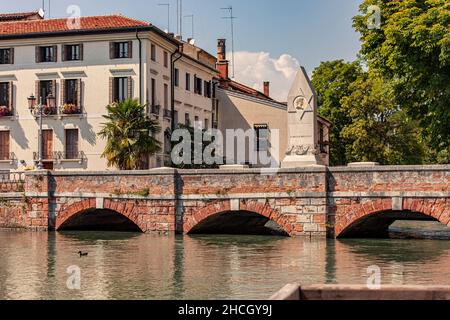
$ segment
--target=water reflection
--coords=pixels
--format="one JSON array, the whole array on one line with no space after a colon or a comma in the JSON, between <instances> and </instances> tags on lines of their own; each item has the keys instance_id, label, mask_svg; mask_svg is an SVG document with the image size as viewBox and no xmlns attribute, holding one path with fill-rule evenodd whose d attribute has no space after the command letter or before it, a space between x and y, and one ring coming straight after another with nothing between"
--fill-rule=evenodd
<instances>
[{"instance_id":1,"label":"water reflection","mask_svg":"<svg viewBox=\"0 0 450 320\"><path fill-rule=\"evenodd\" d=\"M406 284L450 284L450 241L390 240L312 240L256 236L159 236L131 233L97 232L65 233L36 233L0 231L0 299L246 299L264 299L288 282L299 282L303 284L331 283L366 284L367 266L378 265L381 269L383 283ZM67 268L73 265L80 266L82 273L82 289L75 292L66 288ZM82 258L76 253L81 250L89 253L89 257Z\"/></svg>"}]
</instances>

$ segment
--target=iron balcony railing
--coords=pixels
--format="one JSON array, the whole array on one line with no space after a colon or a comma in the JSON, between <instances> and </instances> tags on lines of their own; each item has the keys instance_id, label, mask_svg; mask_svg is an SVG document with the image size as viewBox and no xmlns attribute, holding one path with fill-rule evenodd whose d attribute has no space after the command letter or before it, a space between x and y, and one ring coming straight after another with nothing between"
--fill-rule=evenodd
<instances>
[{"instance_id":1,"label":"iron balcony railing","mask_svg":"<svg viewBox=\"0 0 450 320\"><path fill-rule=\"evenodd\" d=\"M164 110L163 114L165 118L171 119L172 117L172 111L168 109L164 109Z\"/></svg>"},{"instance_id":2,"label":"iron balcony railing","mask_svg":"<svg viewBox=\"0 0 450 320\"><path fill-rule=\"evenodd\" d=\"M161 107L160 105L152 105L150 109L150 112L151 114L159 116L160 115L160 111Z\"/></svg>"}]
</instances>

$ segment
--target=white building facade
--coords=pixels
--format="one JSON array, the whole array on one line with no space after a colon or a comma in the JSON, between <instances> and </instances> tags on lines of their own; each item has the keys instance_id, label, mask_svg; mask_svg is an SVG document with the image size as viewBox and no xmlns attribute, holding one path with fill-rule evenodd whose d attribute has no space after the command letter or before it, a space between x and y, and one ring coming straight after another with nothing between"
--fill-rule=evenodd
<instances>
[{"instance_id":1,"label":"white building facade","mask_svg":"<svg viewBox=\"0 0 450 320\"><path fill-rule=\"evenodd\" d=\"M101 158L106 142L97 135L105 121L106 106L116 101L134 97L148 106L148 113L158 120L162 130L157 138L163 145L161 153L148 159L147 168L164 166L170 151L169 143L165 137L165 131L178 123L195 124L207 128L213 125L215 116L214 80L217 76L214 59L202 51L167 34L148 23L120 16L81 17L80 28L72 29L65 19L14 21L0 22L0 170L17 170L35 166L38 155L39 122L37 116L29 108L29 99L34 96L36 103L45 103L42 138L45 169L62 170L108 170L106 159Z\"/></svg>"}]
</instances>

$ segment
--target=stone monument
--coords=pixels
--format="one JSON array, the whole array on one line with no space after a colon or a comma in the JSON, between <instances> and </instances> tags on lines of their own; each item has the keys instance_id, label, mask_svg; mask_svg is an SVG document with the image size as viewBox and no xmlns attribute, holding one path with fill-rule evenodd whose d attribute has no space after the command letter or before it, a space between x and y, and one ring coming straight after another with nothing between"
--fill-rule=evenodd
<instances>
[{"instance_id":1,"label":"stone monument","mask_svg":"<svg viewBox=\"0 0 450 320\"><path fill-rule=\"evenodd\" d=\"M319 153L318 138L317 105L317 95L310 81L305 69L301 67L297 74L294 82L290 90L288 98L288 140L288 148L285 159L281 163L281 168L294 168L318 165L324 165Z\"/></svg>"}]
</instances>

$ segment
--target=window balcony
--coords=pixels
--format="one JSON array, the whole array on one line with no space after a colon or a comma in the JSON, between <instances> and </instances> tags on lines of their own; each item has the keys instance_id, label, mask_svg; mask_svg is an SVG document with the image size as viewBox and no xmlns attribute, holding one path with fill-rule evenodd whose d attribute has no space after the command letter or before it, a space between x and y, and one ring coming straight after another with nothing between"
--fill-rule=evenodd
<instances>
[{"instance_id":1,"label":"window balcony","mask_svg":"<svg viewBox=\"0 0 450 320\"><path fill-rule=\"evenodd\" d=\"M171 119L172 117L172 111L168 109L164 109L163 114L164 118Z\"/></svg>"},{"instance_id":2,"label":"window balcony","mask_svg":"<svg viewBox=\"0 0 450 320\"><path fill-rule=\"evenodd\" d=\"M72 115L78 115L82 114L82 110L81 107L75 104L70 103L66 103L60 107L60 115L67 115L65 116Z\"/></svg>"},{"instance_id":3,"label":"window balcony","mask_svg":"<svg viewBox=\"0 0 450 320\"><path fill-rule=\"evenodd\" d=\"M5 106L0 106L0 118L9 117L13 116L13 112L9 107Z\"/></svg>"},{"instance_id":4,"label":"window balcony","mask_svg":"<svg viewBox=\"0 0 450 320\"><path fill-rule=\"evenodd\" d=\"M16 161L17 163L17 158L14 152L13 152L6 154L1 154L0 152L0 163L8 164L13 165Z\"/></svg>"},{"instance_id":5,"label":"window balcony","mask_svg":"<svg viewBox=\"0 0 450 320\"><path fill-rule=\"evenodd\" d=\"M160 114L161 106L159 105L152 105L150 109L150 113L154 115L159 116Z\"/></svg>"},{"instance_id":6,"label":"window balcony","mask_svg":"<svg viewBox=\"0 0 450 320\"><path fill-rule=\"evenodd\" d=\"M46 153L44 152L42 155L42 161L47 162L56 162L58 159L58 152ZM39 161L39 156L37 152L33 152L33 159L35 162Z\"/></svg>"},{"instance_id":7,"label":"window balcony","mask_svg":"<svg viewBox=\"0 0 450 320\"><path fill-rule=\"evenodd\" d=\"M81 164L86 160L86 156L84 152L83 151L73 152L66 151L64 152L56 152L56 162L60 164L66 162L77 162Z\"/></svg>"}]
</instances>

